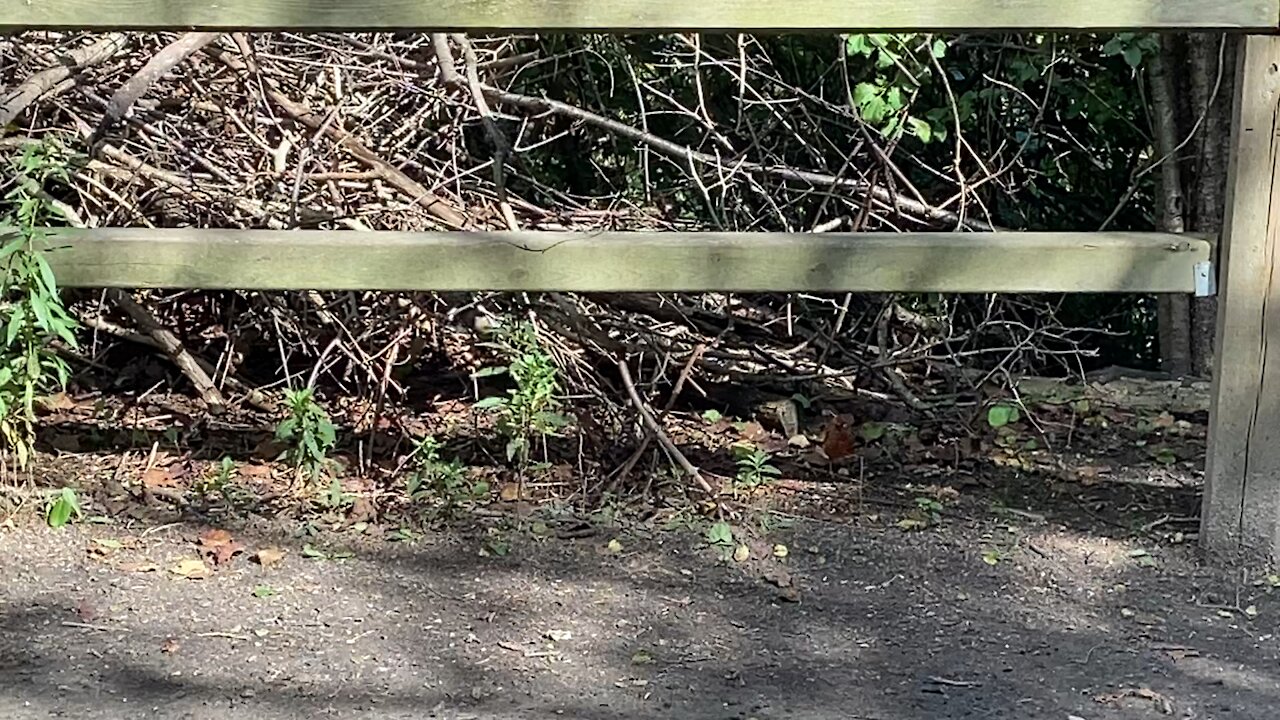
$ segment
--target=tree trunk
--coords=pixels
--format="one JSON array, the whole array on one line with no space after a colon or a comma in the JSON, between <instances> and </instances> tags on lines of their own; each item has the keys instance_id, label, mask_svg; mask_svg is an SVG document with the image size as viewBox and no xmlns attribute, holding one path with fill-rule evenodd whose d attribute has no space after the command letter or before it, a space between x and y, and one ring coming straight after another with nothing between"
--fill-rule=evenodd
<instances>
[{"instance_id":1,"label":"tree trunk","mask_svg":"<svg viewBox=\"0 0 1280 720\"><path fill-rule=\"evenodd\" d=\"M1160 48L1148 66L1155 142L1155 157L1160 163L1160 184L1158 212L1159 227L1162 231L1178 233L1185 231L1184 202L1181 166L1177 148L1179 141L1176 98L1170 68L1177 66L1169 36L1159 36ZM1160 295L1158 303L1158 320L1162 369L1173 377L1182 377L1191 373L1191 317L1189 297L1181 294Z\"/></svg>"},{"instance_id":2,"label":"tree trunk","mask_svg":"<svg viewBox=\"0 0 1280 720\"><path fill-rule=\"evenodd\" d=\"M1232 36L1213 33L1195 33L1187 37L1187 62L1191 93L1190 101L1192 121L1203 116L1195 144L1198 154L1194 175L1187 191L1192 200L1190 226L1193 230L1216 235L1221 232L1225 198L1225 187L1229 152L1232 90L1234 83L1236 39ZM1208 377L1212 374L1217 306L1216 298L1193 298L1191 309L1191 373L1201 377ZM1218 261L1216 247L1212 257L1216 265Z\"/></svg>"}]
</instances>

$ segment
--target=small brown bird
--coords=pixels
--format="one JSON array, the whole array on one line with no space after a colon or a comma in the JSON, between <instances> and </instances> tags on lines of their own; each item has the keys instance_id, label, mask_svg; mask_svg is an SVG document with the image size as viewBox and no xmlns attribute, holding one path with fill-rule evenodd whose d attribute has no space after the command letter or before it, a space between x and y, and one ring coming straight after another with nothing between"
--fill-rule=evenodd
<instances>
[{"instance_id":1,"label":"small brown bird","mask_svg":"<svg viewBox=\"0 0 1280 720\"><path fill-rule=\"evenodd\" d=\"M832 416L824 428L821 448L827 459L833 463L837 463L853 455L856 449L855 442L854 419L848 413Z\"/></svg>"}]
</instances>

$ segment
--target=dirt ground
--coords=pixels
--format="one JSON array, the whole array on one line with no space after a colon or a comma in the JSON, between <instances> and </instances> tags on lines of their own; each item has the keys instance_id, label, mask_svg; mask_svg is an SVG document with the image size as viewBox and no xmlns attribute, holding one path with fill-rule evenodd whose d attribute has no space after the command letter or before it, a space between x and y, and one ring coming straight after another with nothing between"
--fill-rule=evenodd
<instances>
[{"instance_id":1,"label":"dirt ground","mask_svg":"<svg viewBox=\"0 0 1280 720\"><path fill-rule=\"evenodd\" d=\"M35 507L7 515L0 530L0 718L185 718L209 720L317 718L630 718L939 720L947 718L1271 720L1280 706L1280 578L1263 568L1226 568L1201 559L1193 536L1204 441L1203 415L1140 417L1111 413L1109 422L1070 424L1051 453L1026 443L980 444L963 456L952 446L904 445L877 455L869 444L841 474L791 463L757 500L737 504L732 544L710 544L707 521L676 515L601 514L585 522L565 510L493 500L449 524L409 528L388 517L331 522L265 512L231 513L165 504L190 490L158 484L151 504L118 504L120 482L147 488L146 451L74 447L55 457L46 486L78 485L88 506L82 521L51 530ZM172 468L156 478L175 482Z\"/></svg>"},{"instance_id":2,"label":"dirt ground","mask_svg":"<svg viewBox=\"0 0 1280 720\"><path fill-rule=\"evenodd\" d=\"M637 525L568 540L507 526L499 554L492 529L448 530L394 543L363 535L321 533L305 541L330 555L310 558L282 526L248 524L232 530L245 551L200 580L173 573L183 559L194 559L203 525L78 525L55 531L30 522L0 534L3 616L0 622L0 718L473 718L862 718L888 720L955 718L1258 718L1273 718L1280 699L1280 649L1275 634L1280 605L1270 582L1207 567L1190 545L1146 544L1073 528L1073 522L988 517L950 517L934 528L908 533L871 514L847 525L801 520L769 531L768 542L787 546L787 556L723 562L699 534ZM285 558L265 566L246 559L266 546L285 549ZM983 554L1001 547L992 565Z\"/></svg>"}]
</instances>

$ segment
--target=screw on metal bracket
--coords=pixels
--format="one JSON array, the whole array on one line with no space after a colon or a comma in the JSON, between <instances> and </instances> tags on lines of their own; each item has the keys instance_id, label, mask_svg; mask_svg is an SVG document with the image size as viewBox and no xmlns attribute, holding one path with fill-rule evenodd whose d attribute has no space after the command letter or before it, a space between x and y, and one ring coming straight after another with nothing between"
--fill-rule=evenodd
<instances>
[{"instance_id":1,"label":"screw on metal bracket","mask_svg":"<svg viewBox=\"0 0 1280 720\"><path fill-rule=\"evenodd\" d=\"M1210 297L1216 295L1216 280L1213 270L1213 263L1205 261L1196 263L1193 268L1194 278L1194 293L1196 297Z\"/></svg>"}]
</instances>

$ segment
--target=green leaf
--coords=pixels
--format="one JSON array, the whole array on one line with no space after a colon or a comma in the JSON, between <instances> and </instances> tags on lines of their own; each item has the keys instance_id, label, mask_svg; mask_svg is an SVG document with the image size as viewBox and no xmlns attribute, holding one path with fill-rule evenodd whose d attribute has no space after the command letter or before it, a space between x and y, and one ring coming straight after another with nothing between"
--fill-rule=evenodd
<instances>
[{"instance_id":1,"label":"green leaf","mask_svg":"<svg viewBox=\"0 0 1280 720\"><path fill-rule=\"evenodd\" d=\"M55 528L59 528L67 524L71 516L71 511L70 506L60 500L53 502L50 508L47 517L47 522L50 527Z\"/></svg>"},{"instance_id":2,"label":"green leaf","mask_svg":"<svg viewBox=\"0 0 1280 720\"><path fill-rule=\"evenodd\" d=\"M932 126L928 121L919 118L909 117L907 121L912 133L924 143L929 143L933 137Z\"/></svg>"},{"instance_id":3,"label":"green leaf","mask_svg":"<svg viewBox=\"0 0 1280 720\"><path fill-rule=\"evenodd\" d=\"M73 515L78 516L82 513L76 492L70 488L63 488L57 499L50 505L46 519L49 526L53 528L59 528L65 526L70 520Z\"/></svg>"},{"instance_id":4,"label":"green leaf","mask_svg":"<svg viewBox=\"0 0 1280 720\"><path fill-rule=\"evenodd\" d=\"M308 543L302 547L301 555L304 557L316 559L324 559L328 558L328 554Z\"/></svg>"},{"instance_id":5,"label":"green leaf","mask_svg":"<svg viewBox=\"0 0 1280 720\"><path fill-rule=\"evenodd\" d=\"M257 598L264 598L272 596L278 593L271 587L266 585L257 585L252 592L253 596Z\"/></svg>"},{"instance_id":6,"label":"green leaf","mask_svg":"<svg viewBox=\"0 0 1280 720\"><path fill-rule=\"evenodd\" d=\"M866 442L872 442L883 437L887 428L883 423L873 422L866 422L861 425L859 429L859 434Z\"/></svg>"},{"instance_id":7,"label":"green leaf","mask_svg":"<svg viewBox=\"0 0 1280 720\"><path fill-rule=\"evenodd\" d=\"M1001 428L1018 420L1018 412L1017 408L1009 405L1002 404L993 406L989 409L987 419L989 426L993 428Z\"/></svg>"},{"instance_id":8,"label":"green leaf","mask_svg":"<svg viewBox=\"0 0 1280 720\"><path fill-rule=\"evenodd\" d=\"M846 37L846 54L851 56L856 55L861 55L865 56L870 55L873 49L867 40L866 36L862 34L853 34Z\"/></svg>"},{"instance_id":9,"label":"green leaf","mask_svg":"<svg viewBox=\"0 0 1280 720\"><path fill-rule=\"evenodd\" d=\"M506 403L507 399L500 396L489 396L478 401L473 405L473 409L480 410L485 410L497 408L502 406Z\"/></svg>"},{"instance_id":10,"label":"green leaf","mask_svg":"<svg viewBox=\"0 0 1280 720\"><path fill-rule=\"evenodd\" d=\"M729 524L722 521L720 521L713 524L708 530L706 535L708 543L715 545L725 545L732 544L733 540L732 530Z\"/></svg>"},{"instance_id":11,"label":"green leaf","mask_svg":"<svg viewBox=\"0 0 1280 720\"><path fill-rule=\"evenodd\" d=\"M471 374L471 378L482 378L500 375L508 373L508 367L496 366L494 367L483 368Z\"/></svg>"},{"instance_id":12,"label":"green leaf","mask_svg":"<svg viewBox=\"0 0 1280 720\"><path fill-rule=\"evenodd\" d=\"M42 253L36 253L35 258L44 286L45 291L51 295L57 294L57 284L52 269Z\"/></svg>"},{"instance_id":13,"label":"green leaf","mask_svg":"<svg viewBox=\"0 0 1280 720\"><path fill-rule=\"evenodd\" d=\"M931 46L931 53L936 58L941 58L945 56L947 48L947 44L942 39L935 39Z\"/></svg>"},{"instance_id":14,"label":"green leaf","mask_svg":"<svg viewBox=\"0 0 1280 720\"><path fill-rule=\"evenodd\" d=\"M1124 49L1123 54L1124 59L1129 66L1135 68L1141 64L1142 58L1142 53L1140 48L1135 45L1130 45Z\"/></svg>"}]
</instances>

